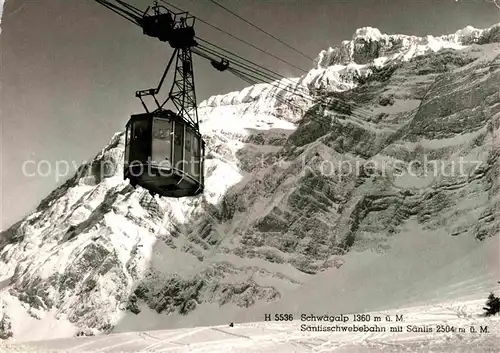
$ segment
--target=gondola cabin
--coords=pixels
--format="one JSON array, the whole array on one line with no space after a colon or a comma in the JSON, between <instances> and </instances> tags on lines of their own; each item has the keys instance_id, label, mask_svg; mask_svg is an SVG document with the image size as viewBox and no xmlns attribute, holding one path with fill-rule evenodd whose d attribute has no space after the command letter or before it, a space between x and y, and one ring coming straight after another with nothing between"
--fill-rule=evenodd
<instances>
[{"instance_id":1,"label":"gondola cabin","mask_svg":"<svg viewBox=\"0 0 500 353\"><path fill-rule=\"evenodd\" d=\"M169 197L179 197L194 196L203 192L204 186L204 142L198 130L175 113L169 110L163 110L150 113L132 115L126 126L124 173L124 179L128 178L133 186L139 185L154 194Z\"/></svg>"}]
</instances>

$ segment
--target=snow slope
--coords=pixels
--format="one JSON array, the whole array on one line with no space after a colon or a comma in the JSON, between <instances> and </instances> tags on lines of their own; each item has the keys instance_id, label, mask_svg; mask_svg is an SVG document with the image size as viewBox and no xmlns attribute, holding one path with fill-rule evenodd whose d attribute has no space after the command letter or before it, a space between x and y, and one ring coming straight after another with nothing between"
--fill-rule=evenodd
<instances>
[{"instance_id":1,"label":"snow slope","mask_svg":"<svg viewBox=\"0 0 500 353\"><path fill-rule=\"evenodd\" d=\"M347 315L349 322L315 322L298 320L283 322L260 322L237 324L232 327L225 325L161 331L146 331L142 332L114 334L101 337L76 338L31 342L27 342L22 345L0 345L1 351L10 352L121 352L274 352L401 352L405 351L418 352L470 352L473 346L474 352L492 352L497 351L500 328L500 321L498 317L485 318L480 315L483 300L466 297L446 301L433 305L415 306L397 310L380 311L368 313L372 318L381 317L381 322L353 323L353 315ZM380 332L342 332L355 326L378 327ZM320 328L325 331L306 331L303 325ZM462 288L466 290L479 291L474 285L466 284ZM402 325L402 332L391 332L391 327L397 328ZM396 321L400 315L404 321ZM337 331L326 331L335 327Z\"/></svg>"},{"instance_id":2,"label":"snow slope","mask_svg":"<svg viewBox=\"0 0 500 353\"><path fill-rule=\"evenodd\" d=\"M356 313L443 302L468 295L482 301L500 278L498 272L499 207L500 101L498 86L500 79L500 24L485 30L467 29L436 39L381 35L375 29L360 29L349 43L340 45L341 61L336 54L320 54L317 68L300 78L284 80L278 85L260 84L200 103L201 128L207 142L206 192L199 197L176 200L154 197L122 180L123 133L117 133L92 162L82 166L72 178L46 198L34 212L0 235L0 336L15 341L30 341L71 336L138 331L261 321L267 312ZM460 172L449 172L451 167L460 165Z\"/></svg>"}]
</instances>

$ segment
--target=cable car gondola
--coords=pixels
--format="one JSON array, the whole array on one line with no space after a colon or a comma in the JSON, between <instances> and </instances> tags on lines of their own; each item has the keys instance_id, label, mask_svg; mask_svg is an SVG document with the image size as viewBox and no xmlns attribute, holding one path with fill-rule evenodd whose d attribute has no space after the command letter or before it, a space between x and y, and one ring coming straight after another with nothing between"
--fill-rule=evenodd
<instances>
[{"instance_id":1,"label":"cable car gondola","mask_svg":"<svg viewBox=\"0 0 500 353\"><path fill-rule=\"evenodd\" d=\"M159 110L155 112L132 115L126 126L124 178L129 180L132 185L139 185L148 190L153 194L170 197L177 197L194 196L203 192L204 178L203 172L204 142L198 130L186 122L182 117L170 110Z\"/></svg>"}]
</instances>

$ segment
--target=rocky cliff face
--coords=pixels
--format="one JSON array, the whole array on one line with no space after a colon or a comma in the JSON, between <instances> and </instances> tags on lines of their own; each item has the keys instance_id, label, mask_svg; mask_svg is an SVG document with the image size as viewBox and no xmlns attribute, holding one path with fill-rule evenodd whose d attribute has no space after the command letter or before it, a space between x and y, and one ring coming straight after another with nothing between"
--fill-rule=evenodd
<instances>
[{"instance_id":1,"label":"rocky cliff face","mask_svg":"<svg viewBox=\"0 0 500 353\"><path fill-rule=\"evenodd\" d=\"M28 334L31 340L37 338L34 330L45 338L57 326L56 335L93 334L112 331L121 321L153 312L170 326L180 325L184 317L194 317L197 324L217 322L217 317L202 315L206 307L247 308L258 302L274 302L325 270L342 271L346 253L367 251L390 252L389 240L397 237L411 220L430 232L445 232L447 237L469 237L481 242L500 233L499 182L500 124L500 41L498 25L484 31L469 28L437 39L382 35L377 30L367 28L357 31L353 40L319 55L318 67L302 78L283 81L286 89L262 84L200 103L201 128L207 141L206 192L200 197L177 200L152 197L142 188L135 189L122 179L123 133L116 134L92 162L82 166L74 176L40 203L37 210L0 235L0 338Z\"/></svg>"}]
</instances>

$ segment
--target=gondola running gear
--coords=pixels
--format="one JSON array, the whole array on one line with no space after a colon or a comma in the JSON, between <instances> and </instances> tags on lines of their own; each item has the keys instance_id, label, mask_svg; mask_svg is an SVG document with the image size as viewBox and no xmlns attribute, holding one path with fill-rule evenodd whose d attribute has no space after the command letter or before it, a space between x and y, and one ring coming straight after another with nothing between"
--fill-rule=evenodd
<instances>
[{"instance_id":1,"label":"gondola running gear","mask_svg":"<svg viewBox=\"0 0 500 353\"><path fill-rule=\"evenodd\" d=\"M221 72L226 70L229 66L229 61L225 59L222 58L221 61L218 62L214 60L211 60L211 64L216 70L221 71Z\"/></svg>"}]
</instances>

